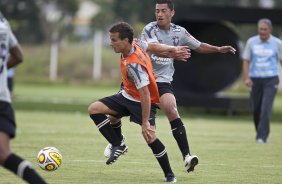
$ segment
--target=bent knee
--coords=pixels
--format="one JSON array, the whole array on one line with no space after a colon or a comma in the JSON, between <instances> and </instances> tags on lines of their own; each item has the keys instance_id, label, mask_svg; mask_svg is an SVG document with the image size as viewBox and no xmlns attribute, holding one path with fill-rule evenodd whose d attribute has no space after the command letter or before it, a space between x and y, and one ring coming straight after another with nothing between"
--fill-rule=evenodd
<instances>
[{"instance_id":1,"label":"bent knee","mask_svg":"<svg viewBox=\"0 0 282 184\"><path fill-rule=\"evenodd\" d=\"M174 119L179 117L177 109L175 106L168 106L170 107L166 107L165 106L164 111L168 118L169 117L170 119Z\"/></svg>"},{"instance_id":2,"label":"bent knee","mask_svg":"<svg viewBox=\"0 0 282 184\"><path fill-rule=\"evenodd\" d=\"M8 157L11 153L11 151L9 150L1 150L0 153L0 165L4 165L5 162Z\"/></svg>"},{"instance_id":3,"label":"bent knee","mask_svg":"<svg viewBox=\"0 0 282 184\"><path fill-rule=\"evenodd\" d=\"M91 104L90 105L88 108L88 113L91 114L95 114L100 113L99 103L101 102L95 102Z\"/></svg>"}]
</instances>

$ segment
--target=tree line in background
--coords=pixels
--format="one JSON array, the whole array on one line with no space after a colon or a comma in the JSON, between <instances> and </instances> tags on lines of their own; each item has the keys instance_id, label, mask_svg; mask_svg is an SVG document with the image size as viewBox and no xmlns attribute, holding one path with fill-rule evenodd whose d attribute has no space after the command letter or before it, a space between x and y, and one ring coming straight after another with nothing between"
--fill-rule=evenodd
<instances>
[{"instance_id":1,"label":"tree line in background","mask_svg":"<svg viewBox=\"0 0 282 184\"><path fill-rule=\"evenodd\" d=\"M73 25L73 19L79 7L79 4L84 0L0 0L0 10L9 20L13 30L21 42L28 43L35 43L50 42L54 36L53 32L60 33L56 36L60 38L67 37L73 33L74 26ZM100 8L100 12L91 20L91 28L93 32L96 29L106 29L111 24L117 21L123 20L133 24L142 23L144 24L154 19L154 7L155 1L151 0L88 0L96 3ZM187 1L179 0L174 0L175 6L190 5L233 6L254 6L256 7L262 5L269 6L273 6L276 8L282 7L282 0L212 0L214 1L206 0L191 0Z\"/></svg>"}]
</instances>

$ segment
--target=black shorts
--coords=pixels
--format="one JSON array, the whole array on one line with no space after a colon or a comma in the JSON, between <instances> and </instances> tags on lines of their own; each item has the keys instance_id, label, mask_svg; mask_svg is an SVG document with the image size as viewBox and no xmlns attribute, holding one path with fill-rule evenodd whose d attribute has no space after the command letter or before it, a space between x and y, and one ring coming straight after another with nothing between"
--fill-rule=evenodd
<instances>
[{"instance_id":1,"label":"black shorts","mask_svg":"<svg viewBox=\"0 0 282 184\"><path fill-rule=\"evenodd\" d=\"M0 131L3 132L7 133L11 138L14 138L15 136L16 127L14 111L10 103L2 101L0 101Z\"/></svg>"},{"instance_id":2,"label":"black shorts","mask_svg":"<svg viewBox=\"0 0 282 184\"><path fill-rule=\"evenodd\" d=\"M172 87L171 83L159 82L157 82L157 84L160 98L163 94L168 93L170 93L174 95L173 85Z\"/></svg>"},{"instance_id":3,"label":"black shorts","mask_svg":"<svg viewBox=\"0 0 282 184\"><path fill-rule=\"evenodd\" d=\"M142 114L141 103L129 100L126 98L120 93L114 95L100 99L99 101L106 105L106 106L112 110L116 111L119 114L113 116L119 119L125 116L130 116L130 121L141 125L142 121ZM150 124L153 126L155 125L155 118L157 106L155 105L151 105L151 110L150 114L149 119Z\"/></svg>"}]
</instances>

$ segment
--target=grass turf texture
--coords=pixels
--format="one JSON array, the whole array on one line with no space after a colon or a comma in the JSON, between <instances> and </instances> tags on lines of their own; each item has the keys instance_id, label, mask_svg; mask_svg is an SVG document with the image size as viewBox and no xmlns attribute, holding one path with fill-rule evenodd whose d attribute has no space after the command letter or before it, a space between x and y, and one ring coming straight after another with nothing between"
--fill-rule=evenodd
<instances>
[{"instance_id":1,"label":"grass turf texture","mask_svg":"<svg viewBox=\"0 0 282 184\"><path fill-rule=\"evenodd\" d=\"M54 184L71 183L76 184L81 183L85 184L102 183L163 183L163 174L157 162L142 137L140 127L134 123L129 123L126 117L123 121L123 131L126 136L126 143L129 147L129 152L123 156L114 164L109 166L105 164L106 159L103 155L103 151L107 143L98 131L86 113L51 112L37 111L26 111L18 110L16 113L18 126L16 139L12 141L13 152L14 151L33 163L36 170L50 183ZM282 178L281 172L282 168L281 152L282 150L282 124L278 122L272 122L271 127L271 135L269 144L257 144L254 140L254 128L252 122L248 119L221 117L207 118L202 116L200 117L184 118L189 137L190 146L193 153L199 155L200 163L193 174L188 174L184 171L183 164L180 152L170 131L169 125L166 119L160 114L157 120L157 134L166 146L172 167L178 179L178 183L203 184L250 183L248 184L267 183L272 184L281 182ZM36 157L39 150L46 146L55 146L60 150L63 156L63 165L56 171L52 172L42 171L36 163ZM0 183L7 184L24 183L11 173L0 167Z\"/></svg>"},{"instance_id":2,"label":"grass turf texture","mask_svg":"<svg viewBox=\"0 0 282 184\"><path fill-rule=\"evenodd\" d=\"M71 183L75 184L112 183L162 183L164 177L158 164L142 137L140 127L135 124L128 122L128 118L123 119L123 131L126 136L126 143L129 147L129 153L121 157L117 162L110 166L105 165L106 158L102 154L107 143L89 118L87 112L87 108L90 103L102 97L113 94L119 90L119 84L108 86L95 85L89 86L73 86L61 84L40 84L18 83L15 87L13 104L16 110L17 122L18 126L16 139L12 141L12 147L15 152L32 162L35 168L51 184ZM186 125L190 143L191 151L199 156L200 162L193 174L187 174L184 170L181 154L170 131L170 127L165 117L159 111L157 121L157 135L167 148L172 168L176 175L179 183L211 184L242 183L267 183L271 184L281 183L282 177L281 171L282 167L281 153L282 149L282 127L281 120L282 97L279 93L275 101L271 125L270 143L263 145L255 143L255 132L250 114L240 114L236 116L226 116L223 112L207 114L200 110L180 108L180 113ZM63 165L55 172L42 171L36 163L37 152L45 146L56 146L63 154ZM0 167L0 184L24 183L11 173Z\"/></svg>"}]
</instances>

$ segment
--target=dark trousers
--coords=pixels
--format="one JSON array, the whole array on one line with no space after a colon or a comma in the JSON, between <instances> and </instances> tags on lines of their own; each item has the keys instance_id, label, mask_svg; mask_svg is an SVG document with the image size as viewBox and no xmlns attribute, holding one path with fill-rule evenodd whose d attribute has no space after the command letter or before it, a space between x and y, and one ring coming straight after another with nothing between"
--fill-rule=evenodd
<instances>
[{"instance_id":1,"label":"dark trousers","mask_svg":"<svg viewBox=\"0 0 282 184\"><path fill-rule=\"evenodd\" d=\"M257 135L256 134L256 139L262 139L266 142L268 138L270 131L270 120L274 99L277 92L279 82L279 78L277 77L272 77L268 78L252 78L253 84L251 92L251 96L253 115L255 127Z\"/></svg>"}]
</instances>

